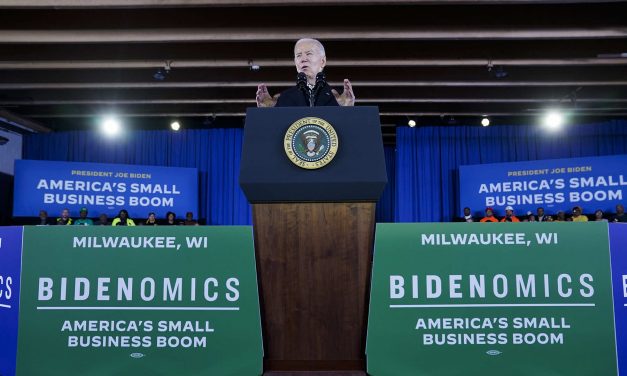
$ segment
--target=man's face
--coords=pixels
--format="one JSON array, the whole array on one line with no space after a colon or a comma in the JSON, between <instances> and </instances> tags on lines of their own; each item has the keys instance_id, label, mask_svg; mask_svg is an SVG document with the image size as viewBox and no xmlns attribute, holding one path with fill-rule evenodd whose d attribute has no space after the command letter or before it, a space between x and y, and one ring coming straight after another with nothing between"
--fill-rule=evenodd
<instances>
[{"instance_id":1,"label":"man's face","mask_svg":"<svg viewBox=\"0 0 627 376\"><path fill-rule=\"evenodd\" d=\"M42 210L41 212L40 210L39 217L42 218L47 218L47 212Z\"/></svg>"},{"instance_id":2,"label":"man's face","mask_svg":"<svg viewBox=\"0 0 627 376\"><path fill-rule=\"evenodd\" d=\"M538 208L537 211L538 216L543 216L544 214L544 209L542 208Z\"/></svg>"},{"instance_id":3,"label":"man's face","mask_svg":"<svg viewBox=\"0 0 627 376\"><path fill-rule=\"evenodd\" d=\"M464 208L464 214L465 216L469 216L470 214L470 209L468 208Z\"/></svg>"},{"instance_id":4,"label":"man's face","mask_svg":"<svg viewBox=\"0 0 627 376\"><path fill-rule=\"evenodd\" d=\"M87 211L81 211L79 214L81 219L85 219L87 216Z\"/></svg>"},{"instance_id":5,"label":"man's face","mask_svg":"<svg viewBox=\"0 0 627 376\"><path fill-rule=\"evenodd\" d=\"M316 74L322 71L326 64L326 59L316 45L311 42L301 42L296 45L294 51L294 59L297 72L302 72L306 74L308 78L315 79Z\"/></svg>"},{"instance_id":6,"label":"man's face","mask_svg":"<svg viewBox=\"0 0 627 376\"><path fill-rule=\"evenodd\" d=\"M127 216L125 212L121 212L120 211L119 216L121 219L126 219L127 217Z\"/></svg>"},{"instance_id":7,"label":"man's face","mask_svg":"<svg viewBox=\"0 0 627 376\"><path fill-rule=\"evenodd\" d=\"M69 217L69 212L66 208L66 210L63 210L62 213L62 218L64 218L64 219Z\"/></svg>"},{"instance_id":8,"label":"man's face","mask_svg":"<svg viewBox=\"0 0 627 376\"><path fill-rule=\"evenodd\" d=\"M100 220L100 221L105 222L109 219L108 218L106 214L102 214L99 216Z\"/></svg>"},{"instance_id":9,"label":"man's face","mask_svg":"<svg viewBox=\"0 0 627 376\"><path fill-rule=\"evenodd\" d=\"M573 211L573 216L578 217L581 213L579 209L578 208L574 208Z\"/></svg>"},{"instance_id":10,"label":"man's face","mask_svg":"<svg viewBox=\"0 0 627 376\"><path fill-rule=\"evenodd\" d=\"M619 214L619 215L624 213L624 206L622 204L618 204L617 206L616 204L616 213Z\"/></svg>"},{"instance_id":11,"label":"man's face","mask_svg":"<svg viewBox=\"0 0 627 376\"><path fill-rule=\"evenodd\" d=\"M491 210L486 210L486 215L487 217L491 217L493 215L493 211Z\"/></svg>"},{"instance_id":12,"label":"man's face","mask_svg":"<svg viewBox=\"0 0 627 376\"><path fill-rule=\"evenodd\" d=\"M193 214L191 213L187 213L186 215L186 219L189 221L193 220Z\"/></svg>"},{"instance_id":13,"label":"man's face","mask_svg":"<svg viewBox=\"0 0 627 376\"><path fill-rule=\"evenodd\" d=\"M508 217L513 215L513 211L511 210L506 210L506 214Z\"/></svg>"}]
</instances>

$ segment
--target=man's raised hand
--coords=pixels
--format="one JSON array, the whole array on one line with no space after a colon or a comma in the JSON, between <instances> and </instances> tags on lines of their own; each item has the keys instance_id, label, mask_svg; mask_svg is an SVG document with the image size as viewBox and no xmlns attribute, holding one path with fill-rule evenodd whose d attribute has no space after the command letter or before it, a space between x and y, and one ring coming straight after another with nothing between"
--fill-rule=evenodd
<instances>
[{"instance_id":1,"label":"man's raised hand","mask_svg":"<svg viewBox=\"0 0 627 376\"><path fill-rule=\"evenodd\" d=\"M340 106L354 106L355 100L355 96L353 92L352 85L348 79L344 79L343 93L340 95L336 90L332 90L332 92Z\"/></svg>"},{"instance_id":2,"label":"man's raised hand","mask_svg":"<svg viewBox=\"0 0 627 376\"><path fill-rule=\"evenodd\" d=\"M280 94L278 94L273 97L270 95L268 90L265 84L260 84L257 91L256 95L256 99L257 107L273 107L276 105L277 99Z\"/></svg>"}]
</instances>

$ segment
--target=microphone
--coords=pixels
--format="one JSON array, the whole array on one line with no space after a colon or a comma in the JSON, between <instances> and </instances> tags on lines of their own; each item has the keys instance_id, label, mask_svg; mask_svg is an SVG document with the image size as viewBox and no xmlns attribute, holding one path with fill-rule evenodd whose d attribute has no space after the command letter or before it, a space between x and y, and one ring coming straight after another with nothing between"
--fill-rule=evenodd
<instances>
[{"instance_id":1,"label":"microphone","mask_svg":"<svg viewBox=\"0 0 627 376\"><path fill-rule=\"evenodd\" d=\"M322 88L326 83L326 77L324 73L325 72L320 72L318 73L317 73L314 87L311 92L310 97L310 105L312 108L317 100L317 98L319 93Z\"/></svg>"},{"instance_id":2,"label":"microphone","mask_svg":"<svg viewBox=\"0 0 627 376\"><path fill-rule=\"evenodd\" d=\"M326 82L326 77L324 73L325 72L320 72L316 75L315 86L317 88L323 86Z\"/></svg>"},{"instance_id":3,"label":"microphone","mask_svg":"<svg viewBox=\"0 0 627 376\"><path fill-rule=\"evenodd\" d=\"M307 87L307 77L305 73L303 72L299 72L297 75L297 85L301 90L305 90Z\"/></svg>"}]
</instances>

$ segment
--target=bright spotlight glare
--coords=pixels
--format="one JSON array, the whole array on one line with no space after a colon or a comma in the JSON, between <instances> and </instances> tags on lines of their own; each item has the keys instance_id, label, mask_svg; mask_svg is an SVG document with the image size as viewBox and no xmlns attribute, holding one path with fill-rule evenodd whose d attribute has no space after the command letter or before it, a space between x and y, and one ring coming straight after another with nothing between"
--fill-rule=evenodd
<instances>
[{"instance_id":1,"label":"bright spotlight glare","mask_svg":"<svg viewBox=\"0 0 627 376\"><path fill-rule=\"evenodd\" d=\"M547 129L552 130L554 131L560 129L564 122L564 118L563 116L560 112L554 111L549 111L545 116L544 120L544 124Z\"/></svg>"},{"instance_id":2,"label":"bright spotlight glare","mask_svg":"<svg viewBox=\"0 0 627 376\"><path fill-rule=\"evenodd\" d=\"M181 126L179 122L177 121L175 121L170 124L172 130L177 131L179 130Z\"/></svg>"},{"instance_id":3,"label":"bright spotlight glare","mask_svg":"<svg viewBox=\"0 0 627 376\"><path fill-rule=\"evenodd\" d=\"M121 128L120 124L118 120L112 117L107 117L109 118L105 118L102 124L101 128L103 132L104 133L109 136L113 136L119 133L121 129Z\"/></svg>"},{"instance_id":4,"label":"bright spotlight glare","mask_svg":"<svg viewBox=\"0 0 627 376\"><path fill-rule=\"evenodd\" d=\"M483 117L483 119L481 121L482 126L485 127L489 126L490 125L490 121L488 117Z\"/></svg>"},{"instance_id":5,"label":"bright spotlight glare","mask_svg":"<svg viewBox=\"0 0 627 376\"><path fill-rule=\"evenodd\" d=\"M408 125L411 127L415 127L416 125L416 124L415 120L411 119L408 121Z\"/></svg>"}]
</instances>

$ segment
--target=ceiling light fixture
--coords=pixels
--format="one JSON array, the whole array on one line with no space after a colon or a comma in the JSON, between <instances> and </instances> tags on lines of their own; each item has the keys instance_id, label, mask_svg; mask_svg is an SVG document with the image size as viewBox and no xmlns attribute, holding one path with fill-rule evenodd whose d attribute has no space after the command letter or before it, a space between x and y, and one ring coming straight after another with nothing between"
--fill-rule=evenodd
<instances>
[{"instance_id":1,"label":"ceiling light fixture","mask_svg":"<svg viewBox=\"0 0 627 376\"><path fill-rule=\"evenodd\" d=\"M563 126L564 122L564 115L560 111L556 110L549 110L545 115L543 119L543 123L546 128L551 131L557 131Z\"/></svg>"},{"instance_id":2,"label":"ceiling light fixture","mask_svg":"<svg viewBox=\"0 0 627 376\"><path fill-rule=\"evenodd\" d=\"M104 118L101 125L101 129L104 134L111 137L116 135L120 133L121 129L121 127L120 123L118 119L112 116L107 116L109 117Z\"/></svg>"}]
</instances>

